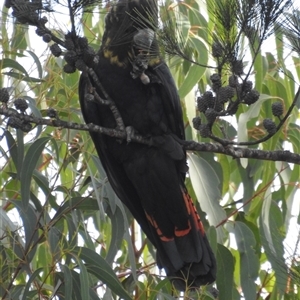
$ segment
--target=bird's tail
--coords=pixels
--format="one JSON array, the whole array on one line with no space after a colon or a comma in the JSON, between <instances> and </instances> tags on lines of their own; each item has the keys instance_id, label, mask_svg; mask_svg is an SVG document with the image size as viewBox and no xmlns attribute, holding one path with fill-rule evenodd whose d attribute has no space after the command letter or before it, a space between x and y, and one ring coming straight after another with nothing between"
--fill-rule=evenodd
<instances>
[{"instance_id":1,"label":"bird's tail","mask_svg":"<svg viewBox=\"0 0 300 300\"><path fill-rule=\"evenodd\" d=\"M178 231L174 238L168 240L161 238L159 245L157 248L157 262L159 267L165 269L167 275L176 289L183 290L198 288L202 285L212 284L216 278L216 260L205 233L204 228L193 202L187 191L183 191L183 196L189 215L189 221L190 227L186 230Z\"/></svg>"}]
</instances>

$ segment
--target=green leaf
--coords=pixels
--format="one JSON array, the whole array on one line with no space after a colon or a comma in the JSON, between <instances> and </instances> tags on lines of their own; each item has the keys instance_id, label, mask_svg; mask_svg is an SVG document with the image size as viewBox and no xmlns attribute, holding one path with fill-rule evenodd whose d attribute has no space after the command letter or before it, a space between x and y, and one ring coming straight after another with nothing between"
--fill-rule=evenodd
<instances>
[{"instance_id":1,"label":"green leaf","mask_svg":"<svg viewBox=\"0 0 300 300\"><path fill-rule=\"evenodd\" d=\"M73 300L72 295L73 289L73 285L72 274L68 266L64 265L61 265L61 268L63 272L64 276L64 284L65 288L64 299L67 300Z\"/></svg>"},{"instance_id":2,"label":"green leaf","mask_svg":"<svg viewBox=\"0 0 300 300\"><path fill-rule=\"evenodd\" d=\"M43 211L43 206L40 201L40 199L38 199L31 191L30 193L30 199L32 202L32 206L33 204L34 210L35 210L40 213ZM44 211L44 214L42 218L41 219L41 225L44 225L44 223L43 223L49 216L47 212L46 214ZM47 219L49 220L51 218ZM51 198L50 196L49 198Z\"/></svg>"},{"instance_id":3,"label":"green leaf","mask_svg":"<svg viewBox=\"0 0 300 300\"><path fill-rule=\"evenodd\" d=\"M240 272L241 284L245 299L247 300L251 300L255 299L256 295L256 288L255 281L258 275L259 263L258 258L254 251L255 245L256 247L256 242L254 236L252 232L244 223L240 222L235 222L234 231L238 249L240 254Z\"/></svg>"},{"instance_id":4,"label":"green leaf","mask_svg":"<svg viewBox=\"0 0 300 300\"><path fill-rule=\"evenodd\" d=\"M197 62L202 65L201 66L194 64L191 65L185 77L183 82L179 88L178 92L179 94L180 98L184 98L187 94L193 90L201 78L204 74L206 70L205 66L208 60L208 54L207 49L205 45L201 39L198 36L194 35L189 39L192 44L192 45L197 53Z\"/></svg>"},{"instance_id":5,"label":"green leaf","mask_svg":"<svg viewBox=\"0 0 300 300\"><path fill-rule=\"evenodd\" d=\"M9 232L10 234L8 237L10 245L10 247L13 251L14 257L15 259L17 257L21 262L24 258L25 249L24 244L22 240L18 234L14 231L13 232Z\"/></svg>"},{"instance_id":6,"label":"green leaf","mask_svg":"<svg viewBox=\"0 0 300 300\"><path fill-rule=\"evenodd\" d=\"M203 76L207 69L206 67L208 60L208 50L205 43L204 42L201 38L196 35L193 34L190 38L191 41L197 54L197 61L199 64L199 72L198 77L201 73L200 79Z\"/></svg>"},{"instance_id":7,"label":"green leaf","mask_svg":"<svg viewBox=\"0 0 300 300\"><path fill-rule=\"evenodd\" d=\"M243 186L243 199L242 199L244 204L253 196L255 181L254 183L254 179L251 175L251 166L256 163L254 161L250 161L248 165L244 168L238 161L237 164L240 177L240 182L242 182ZM250 207L251 206L247 205L245 206L244 207L244 211L247 212L249 211Z\"/></svg>"},{"instance_id":8,"label":"green leaf","mask_svg":"<svg viewBox=\"0 0 300 300\"><path fill-rule=\"evenodd\" d=\"M116 197L116 203L122 213L124 222L124 226L125 230L124 235L124 239L126 240L127 244L128 254L129 260L131 267L132 274L135 281L137 281L136 267L136 263L135 250L134 250L132 241L131 237L129 233L129 226L127 217L123 203L122 203L118 197Z\"/></svg>"},{"instance_id":9,"label":"green leaf","mask_svg":"<svg viewBox=\"0 0 300 300\"><path fill-rule=\"evenodd\" d=\"M75 209L79 209L85 211L97 211L98 209L98 205L96 199L92 198L80 197L74 197L67 201L61 206L60 206L52 220L52 221L57 220L64 216L64 214L68 214L71 211Z\"/></svg>"},{"instance_id":10,"label":"green leaf","mask_svg":"<svg viewBox=\"0 0 300 300\"><path fill-rule=\"evenodd\" d=\"M194 123L192 123L193 118L195 118L196 114L195 97L195 93L192 89L185 97L184 99L185 103L185 111L190 125ZM198 133L193 127L191 131L192 132L192 136L191 139L196 140L197 140L197 137Z\"/></svg>"},{"instance_id":11,"label":"green leaf","mask_svg":"<svg viewBox=\"0 0 300 300\"><path fill-rule=\"evenodd\" d=\"M102 300L109 300L113 299L112 293L110 289L108 288L107 288L103 297Z\"/></svg>"},{"instance_id":12,"label":"green leaf","mask_svg":"<svg viewBox=\"0 0 300 300\"><path fill-rule=\"evenodd\" d=\"M53 138L51 139L50 140L50 145L52 145L51 149L52 149L51 153L52 153L53 156L54 154L53 152L55 152L55 157L57 163L59 163L60 160L59 149L57 141Z\"/></svg>"},{"instance_id":13,"label":"green leaf","mask_svg":"<svg viewBox=\"0 0 300 300\"><path fill-rule=\"evenodd\" d=\"M27 50L26 50L32 57L33 58L35 63L37 67L38 73L39 78L41 79L43 74L43 69L40 61L38 57L33 51Z\"/></svg>"},{"instance_id":14,"label":"green leaf","mask_svg":"<svg viewBox=\"0 0 300 300\"><path fill-rule=\"evenodd\" d=\"M34 168L32 176L34 180L35 180L39 187L43 192L46 197L49 197L51 193L52 190L49 187L49 179L44 175L40 172Z\"/></svg>"},{"instance_id":15,"label":"green leaf","mask_svg":"<svg viewBox=\"0 0 300 300\"><path fill-rule=\"evenodd\" d=\"M72 166L69 166L65 168L64 168L63 172L60 172L60 177L62 186L68 191L72 188L74 178L75 174L74 169L73 170ZM67 158L69 154L69 151L66 143L62 143L60 149L60 159L63 158ZM64 163L64 162L65 161L61 162Z\"/></svg>"},{"instance_id":16,"label":"green leaf","mask_svg":"<svg viewBox=\"0 0 300 300\"><path fill-rule=\"evenodd\" d=\"M28 76L23 76L25 75L16 72L12 72L12 71L10 72L3 72L2 74L6 75L10 77L12 77L21 81L29 82L34 83L39 83L44 82L44 80Z\"/></svg>"},{"instance_id":17,"label":"green leaf","mask_svg":"<svg viewBox=\"0 0 300 300\"><path fill-rule=\"evenodd\" d=\"M180 98L184 98L195 86L202 76L204 72L202 72L202 68L196 65L192 65L189 69L189 70L181 86L180 86L178 91L179 93Z\"/></svg>"},{"instance_id":18,"label":"green leaf","mask_svg":"<svg viewBox=\"0 0 300 300\"><path fill-rule=\"evenodd\" d=\"M292 56L293 61L295 66L299 66L300 64L300 58L298 57ZM295 69L298 77L298 81L300 78L300 71L299 67L296 67ZM298 102L298 108L300 105L299 100Z\"/></svg>"},{"instance_id":19,"label":"green leaf","mask_svg":"<svg viewBox=\"0 0 300 300\"><path fill-rule=\"evenodd\" d=\"M52 271L49 261L52 261L52 257L50 251L49 252L49 247L47 243L40 243L38 247L37 246L37 251L35 257L36 258L31 261L31 266L32 270L35 270L39 268L43 268L43 272L41 275L42 279L44 279L45 284L51 284L52 282L51 278L46 275L47 274Z\"/></svg>"},{"instance_id":20,"label":"green leaf","mask_svg":"<svg viewBox=\"0 0 300 300\"><path fill-rule=\"evenodd\" d=\"M38 118L42 118L43 117L40 110L37 106L35 101L32 97L26 96L21 97L25 99L28 101L28 105L33 115ZM35 139L37 139L40 135L41 134L43 129L43 125L38 125L34 128L36 129Z\"/></svg>"},{"instance_id":21,"label":"green leaf","mask_svg":"<svg viewBox=\"0 0 300 300\"><path fill-rule=\"evenodd\" d=\"M30 263L37 249L37 242L39 237L38 232L38 219L35 211L31 205L28 205L25 209L24 207L22 203L22 202L14 200L10 201L15 205L23 222L25 234L25 243L26 259L26 263ZM24 252L23 255L25 254Z\"/></svg>"},{"instance_id":22,"label":"green leaf","mask_svg":"<svg viewBox=\"0 0 300 300\"><path fill-rule=\"evenodd\" d=\"M50 249L51 252L54 258L58 260L61 258L61 241L62 235L61 231L57 228L56 227L52 227L48 230L48 234L47 239L49 243Z\"/></svg>"},{"instance_id":23,"label":"green leaf","mask_svg":"<svg viewBox=\"0 0 300 300\"><path fill-rule=\"evenodd\" d=\"M244 113L241 113L239 117L238 124L238 142L247 142L248 140L247 123L253 118L257 118L261 110L261 107L263 103L267 100L272 98L272 96L268 95L261 94L259 100L255 103L251 105L249 109Z\"/></svg>"},{"instance_id":24,"label":"green leaf","mask_svg":"<svg viewBox=\"0 0 300 300\"><path fill-rule=\"evenodd\" d=\"M78 243L78 224L73 221L75 221L72 217L68 215L66 218L68 229L68 247L71 248L75 247Z\"/></svg>"},{"instance_id":25,"label":"green leaf","mask_svg":"<svg viewBox=\"0 0 300 300\"><path fill-rule=\"evenodd\" d=\"M89 299L89 285L90 287L89 281L87 269L82 260L77 257L77 261L80 269L80 275L79 273L80 279L80 283L81 299Z\"/></svg>"},{"instance_id":26,"label":"green leaf","mask_svg":"<svg viewBox=\"0 0 300 300\"><path fill-rule=\"evenodd\" d=\"M20 52L24 52L21 50L26 50L26 49L28 46L27 42L26 37L28 33L28 26L24 26L23 24L15 24L14 29L11 40L11 49L18 49L22 51Z\"/></svg>"},{"instance_id":27,"label":"green leaf","mask_svg":"<svg viewBox=\"0 0 300 300\"><path fill-rule=\"evenodd\" d=\"M175 300L177 299L172 296L168 294L164 293L159 293L159 297L161 295L162 299L167 300ZM161 298L157 298L159 299Z\"/></svg>"},{"instance_id":28,"label":"green leaf","mask_svg":"<svg viewBox=\"0 0 300 300\"><path fill-rule=\"evenodd\" d=\"M227 138L227 139L232 140L236 137L237 133L237 131L233 125L229 122L223 119L219 119L218 121L218 125L224 129L225 134Z\"/></svg>"},{"instance_id":29,"label":"green leaf","mask_svg":"<svg viewBox=\"0 0 300 300\"><path fill-rule=\"evenodd\" d=\"M219 201L221 198L221 192L220 181L215 171L205 160L198 156L192 153L188 153L189 165L189 171L193 188L197 197L197 199L200 204L201 208L207 215L208 220L210 225L217 226L220 222L226 218L226 214L222 207L220 206ZM223 237L223 228L217 228L218 237L218 241L222 243Z\"/></svg>"},{"instance_id":30,"label":"green leaf","mask_svg":"<svg viewBox=\"0 0 300 300\"><path fill-rule=\"evenodd\" d=\"M286 286L287 280L287 269L284 257L284 245L283 247L284 236L280 234L283 223L282 213L276 204L272 200L271 188L268 188L266 192L266 196L263 202L263 206L261 211L261 215L259 220L260 224L260 231L262 244L265 250L267 256L275 272L276 278L276 283L278 288L282 295L284 294Z\"/></svg>"},{"instance_id":31,"label":"green leaf","mask_svg":"<svg viewBox=\"0 0 300 300\"><path fill-rule=\"evenodd\" d=\"M17 133L18 153L17 159L18 169L17 167L18 173L18 178L22 179L21 178L21 175L23 167L24 153L24 134L22 130L18 129L17 129L16 133Z\"/></svg>"},{"instance_id":32,"label":"green leaf","mask_svg":"<svg viewBox=\"0 0 300 300\"><path fill-rule=\"evenodd\" d=\"M35 278L39 276L39 273L43 271L43 268L40 268L36 270L33 272L34 273L30 275L29 279L26 284L25 289L23 293L23 295L21 299L23 300L32 299L28 294L29 292L30 287L31 289L31 285L35 279Z\"/></svg>"},{"instance_id":33,"label":"green leaf","mask_svg":"<svg viewBox=\"0 0 300 300\"><path fill-rule=\"evenodd\" d=\"M83 238L84 242L85 247L93 251L95 251L95 244L93 243L94 241L85 227L84 230L81 230L80 228L79 233L82 238ZM83 224L85 222L83 213L81 213L78 219L78 222ZM73 211L72 213L72 217L76 216L76 211Z\"/></svg>"},{"instance_id":34,"label":"green leaf","mask_svg":"<svg viewBox=\"0 0 300 300\"><path fill-rule=\"evenodd\" d=\"M19 63L15 60L7 58L4 58L2 61L2 68L8 68L15 69L19 71L23 74L28 77L29 76L25 68ZM1 66L1 62L0 64Z\"/></svg>"},{"instance_id":35,"label":"green leaf","mask_svg":"<svg viewBox=\"0 0 300 300\"><path fill-rule=\"evenodd\" d=\"M18 163L18 147L16 141L12 135L7 129L5 132L5 134L6 140L9 152L10 155L16 168L17 172L18 173L20 172L18 171L21 167Z\"/></svg>"},{"instance_id":36,"label":"green leaf","mask_svg":"<svg viewBox=\"0 0 300 300\"><path fill-rule=\"evenodd\" d=\"M251 119L256 118L257 118L261 110L261 107L264 102L272 97L268 95L265 95L261 94L259 99L256 103L252 104L250 108L245 112L240 114L238 121L238 133L237 131L238 142L248 142L248 133L247 124ZM248 163L248 159L242 158L241 157L240 161L243 167L246 167Z\"/></svg>"},{"instance_id":37,"label":"green leaf","mask_svg":"<svg viewBox=\"0 0 300 300\"><path fill-rule=\"evenodd\" d=\"M86 262L87 271L95 276L102 281L115 293L126 300L130 300L131 298L123 288L119 280L114 272L106 261L99 255L95 252L87 248L81 247L76 247L70 252L82 259Z\"/></svg>"},{"instance_id":38,"label":"green leaf","mask_svg":"<svg viewBox=\"0 0 300 300\"><path fill-rule=\"evenodd\" d=\"M118 206L113 214L110 209L107 209L107 213L111 220L111 224L112 228L110 244L106 257L106 259L107 263L111 265L113 262L114 258L121 246L121 245L125 230L124 225L124 218L122 213L119 207Z\"/></svg>"},{"instance_id":39,"label":"green leaf","mask_svg":"<svg viewBox=\"0 0 300 300\"><path fill-rule=\"evenodd\" d=\"M227 248L222 245L218 244L217 255L217 287L219 291L219 300L224 300L233 299L233 292L234 284L233 277L234 265L234 261L233 257L231 253Z\"/></svg>"},{"instance_id":40,"label":"green leaf","mask_svg":"<svg viewBox=\"0 0 300 300\"><path fill-rule=\"evenodd\" d=\"M80 279L79 275L76 271L69 269L69 272L66 272L66 274L59 272L55 273L56 281L57 283L54 289L50 299L54 299L56 294L60 294L65 295L67 286L64 283L64 279L67 273L71 273L69 280L72 280L72 290L68 292L72 292L72 300L84 300L81 298L80 287ZM68 281L68 285L70 286L70 284ZM64 271L66 270L64 267Z\"/></svg>"},{"instance_id":41,"label":"green leaf","mask_svg":"<svg viewBox=\"0 0 300 300\"><path fill-rule=\"evenodd\" d=\"M102 190L101 189L101 194L102 200L104 197L108 198L110 208L112 213L114 214L116 210L117 206L117 201L118 203L117 196L115 193L108 180L104 180L103 185L104 183Z\"/></svg>"},{"instance_id":42,"label":"green leaf","mask_svg":"<svg viewBox=\"0 0 300 300\"><path fill-rule=\"evenodd\" d=\"M267 60L263 55L262 57L261 52L260 52L255 55L257 55L255 61L254 65L255 73L255 88L259 91L263 90L262 89L262 85L264 81L264 78L266 74L268 68L268 64Z\"/></svg>"},{"instance_id":43,"label":"green leaf","mask_svg":"<svg viewBox=\"0 0 300 300\"><path fill-rule=\"evenodd\" d=\"M107 176L105 171L98 156L94 155L89 155L89 158L90 156L92 160L94 165L95 165L99 173L101 179L105 179ZM86 159L88 158L86 155Z\"/></svg>"},{"instance_id":44,"label":"green leaf","mask_svg":"<svg viewBox=\"0 0 300 300\"><path fill-rule=\"evenodd\" d=\"M24 159L23 165L20 177L21 185L21 196L24 209L25 208L27 208L29 201L30 189L30 185L33 172L39 159L42 152L43 151L46 144L49 140L51 138L47 137L43 137L35 141L29 148Z\"/></svg>"},{"instance_id":45,"label":"green leaf","mask_svg":"<svg viewBox=\"0 0 300 300\"><path fill-rule=\"evenodd\" d=\"M17 284L19 285L13 285L9 292L8 291L9 298L7 299L12 300L20 300L23 294L24 289L25 285L21 284ZM7 291L3 285L0 285L0 296L1 298L3 294L7 292Z\"/></svg>"},{"instance_id":46,"label":"green leaf","mask_svg":"<svg viewBox=\"0 0 300 300\"><path fill-rule=\"evenodd\" d=\"M0 209L0 217L1 223L0 230L1 244L5 244L7 239L7 237L6 237L9 232L17 232L18 227L12 222L8 215L6 211L2 209ZM7 230L8 232L8 233L6 232Z\"/></svg>"},{"instance_id":47,"label":"green leaf","mask_svg":"<svg viewBox=\"0 0 300 300\"><path fill-rule=\"evenodd\" d=\"M97 200L99 212L100 212L100 216L101 220L105 220L105 214L103 204L103 191L104 193L103 182L105 181L102 181L101 185L101 189L99 192L100 185L97 181L97 180L93 174L93 173L89 164L87 166L91 179L93 187L94 192ZM98 158L98 163L94 165L98 168L100 164L100 160ZM94 159L93 159L94 161L96 160ZM93 156L92 158L94 158Z\"/></svg>"},{"instance_id":48,"label":"green leaf","mask_svg":"<svg viewBox=\"0 0 300 300\"><path fill-rule=\"evenodd\" d=\"M215 227L214 226L210 226L206 231L206 233L209 243L211 247L216 254L217 251L217 245L218 247L217 238L217 231Z\"/></svg>"}]
</instances>

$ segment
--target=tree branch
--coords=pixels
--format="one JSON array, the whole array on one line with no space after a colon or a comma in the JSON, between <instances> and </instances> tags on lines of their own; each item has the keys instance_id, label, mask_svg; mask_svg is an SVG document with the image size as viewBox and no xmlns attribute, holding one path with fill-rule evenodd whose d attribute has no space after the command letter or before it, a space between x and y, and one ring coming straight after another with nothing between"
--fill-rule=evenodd
<instances>
[{"instance_id":1,"label":"tree branch","mask_svg":"<svg viewBox=\"0 0 300 300\"><path fill-rule=\"evenodd\" d=\"M279 150L269 151L256 149L237 147L228 146L224 146L220 144L214 143L200 143L193 141L182 141L183 149L188 150L219 153L224 154L230 156L234 158L246 158L263 160L278 161L283 161L291 163L300 164L300 155L293 153L289 151Z\"/></svg>"},{"instance_id":2,"label":"tree branch","mask_svg":"<svg viewBox=\"0 0 300 300\"><path fill-rule=\"evenodd\" d=\"M212 152L224 154L236 158L245 158L275 161L283 161L300 165L300 155L286 151L281 150L269 151L238 147L226 146L216 143L207 143L191 141L182 141L180 142L185 150L192 151ZM30 115L23 114L11 109L3 107L0 107L0 115L4 115L6 117L15 117L25 122L32 123L38 125L42 125L54 127L59 127L83 131L96 132L120 139L126 139L127 137L126 131L117 130L103 127L92 124L80 124L72 122L68 122L58 119L52 119L40 118ZM152 141L136 134L132 137L132 141L135 142L151 146L152 145Z\"/></svg>"}]
</instances>

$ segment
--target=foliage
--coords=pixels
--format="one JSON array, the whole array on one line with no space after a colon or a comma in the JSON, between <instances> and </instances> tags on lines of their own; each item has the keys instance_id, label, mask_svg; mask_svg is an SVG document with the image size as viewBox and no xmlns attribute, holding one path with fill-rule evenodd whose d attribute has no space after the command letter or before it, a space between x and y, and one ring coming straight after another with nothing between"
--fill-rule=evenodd
<instances>
[{"instance_id":1,"label":"foliage","mask_svg":"<svg viewBox=\"0 0 300 300\"><path fill-rule=\"evenodd\" d=\"M3 299L172 299L180 297L187 299L214 299L213 290L209 287L179 295L153 264L155 251L111 189L88 133L78 130L38 125L24 132L22 123L17 129L8 126L4 117L1 121L2 129L1 151L0 270L0 294ZM299 10L292 8L286 13L287 1L241 1L187 1L177 3L166 2L160 11L163 26L158 31L162 50L178 85L183 107L187 138L200 142L208 142L211 138L220 142L244 143L251 149L261 149L267 151L288 149L295 154L300 152L299 143L300 135L299 114L300 102L293 101L300 82ZM204 221L210 242L216 254L218 265L218 278L215 286L219 292L218 299L300 299L299 259L299 165L243 158L237 159L222 154L190 152L188 156L190 171L187 183ZM24 16L14 15L19 22L13 22L9 9L2 7L1 42L2 52L0 86L9 90L10 102L1 104L15 109L12 99L24 98L30 108L24 113L82 123L77 94L79 72L68 74L63 72L64 60L60 57L54 57L48 50L36 54L43 37L36 37ZM213 90L211 75L218 72L223 86L227 85L233 70L233 62L243 61L243 71L238 77L241 85L250 79L261 97L253 104L245 105L242 100L233 114L219 115L210 125L211 133L206 137L192 127L195 116L206 119L205 113L197 110L195 98ZM76 25L95 50L99 47L107 7L102 3L93 8L94 16L90 13L91 8L85 6L81 24ZM62 23L58 29L54 24L61 16L58 5L45 11L56 38L63 40ZM272 115L272 102L283 104L283 114L288 116L281 125L282 118ZM263 124L265 119L271 119L282 126L269 135ZM264 5L267 18L259 19L257 14ZM218 57L215 51L216 43L220 45L224 55ZM244 9L237 14L238 9L249 7L248 17ZM49 114L49 108L55 109L55 116ZM275 13L271 10L276 3L278 8ZM256 142L267 136L260 144ZM292 232L294 237L286 239ZM289 22L284 21L287 15Z\"/></svg>"}]
</instances>

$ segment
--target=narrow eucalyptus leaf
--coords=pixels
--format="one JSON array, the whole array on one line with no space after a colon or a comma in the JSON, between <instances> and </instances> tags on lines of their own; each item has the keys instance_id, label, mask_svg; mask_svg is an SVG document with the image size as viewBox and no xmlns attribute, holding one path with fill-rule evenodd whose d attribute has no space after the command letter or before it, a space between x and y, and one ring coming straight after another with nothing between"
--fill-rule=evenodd
<instances>
[{"instance_id":1,"label":"narrow eucalyptus leaf","mask_svg":"<svg viewBox=\"0 0 300 300\"><path fill-rule=\"evenodd\" d=\"M18 201L12 201L16 207L22 220L24 228L25 234L25 248L27 252L26 253L26 262L29 263L32 259L37 249L37 243L39 236L38 230L39 228L38 217L36 212L30 204L26 209L23 206L22 202Z\"/></svg>"},{"instance_id":2,"label":"narrow eucalyptus leaf","mask_svg":"<svg viewBox=\"0 0 300 300\"><path fill-rule=\"evenodd\" d=\"M11 133L7 130L5 132L6 142L8 147L9 153L12 159L18 173L18 175L20 171L18 170L22 167L18 164L18 148L16 140L14 138Z\"/></svg>"},{"instance_id":3,"label":"narrow eucalyptus leaf","mask_svg":"<svg viewBox=\"0 0 300 300\"><path fill-rule=\"evenodd\" d=\"M81 299L89 299L89 286L90 286L89 282L88 273L87 269L85 265L79 257L77 260L79 267L80 271L79 275L80 279L80 285Z\"/></svg>"},{"instance_id":4,"label":"narrow eucalyptus leaf","mask_svg":"<svg viewBox=\"0 0 300 300\"><path fill-rule=\"evenodd\" d=\"M222 207L220 206L219 202L221 198L221 190L220 181L214 169L202 158L194 154L190 153L188 154L189 162L189 168L190 176L194 191L200 204L201 208L207 215L208 220L210 225L217 226L220 222L226 218L226 214ZM224 235L221 227L217 228L218 240L221 243Z\"/></svg>"},{"instance_id":5,"label":"narrow eucalyptus leaf","mask_svg":"<svg viewBox=\"0 0 300 300\"><path fill-rule=\"evenodd\" d=\"M259 261L257 256L254 250L256 243L254 236L252 232L244 223L240 222L235 222L234 231L237 244L240 256L240 277L242 289L246 300L251 300L255 299L256 295L256 286L255 281L258 275L259 265Z\"/></svg>"},{"instance_id":6,"label":"narrow eucalyptus leaf","mask_svg":"<svg viewBox=\"0 0 300 300\"><path fill-rule=\"evenodd\" d=\"M119 207L118 206L114 213L112 213L108 208L107 213L111 220L112 232L109 249L108 250L106 258L107 263L111 265L112 264L116 254L119 249L120 249L124 234L124 218L122 213Z\"/></svg>"},{"instance_id":7,"label":"narrow eucalyptus leaf","mask_svg":"<svg viewBox=\"0 0 300 300\"><path fill-rule=\"evenodd\" d=\"M104 259L94 251L87 248L81 247L77 247L71 250L74 255L78 255L83 261L84 260L87 265L88 272L92 274L102 281L115 293L126 300L130 300L131 298L123 288L120 282L115 273Z\"/></svg>"},{"instance_id":8,"label":"narrow eucalyptus leaf","mask_svg":"<svg viewBox=\"0 0 300 300\"><path fill-rule=\"evenodd\" d=\"M263 207L259 221L260 225L260 231L262 244L269 260L275 272L276 282L279 292L283 295L285 291L287 283L288 277L288 269L285 260L285 253L283 244L285 236L281 233L281 229L283 225L283 221L282 214L278 206L272 200L271 196L270 189L268 189L266 194L270 192L269 196L264 199Z\"/></svg>"},{"instance_id":9,"label":"narrow eucalyptus leaf","mask_svg":"<svg viewBox=\"0 0 300 300\"><path fill-rule=\"evenodd\" d=\"M234 261L233 257L231 253L227 248L222 245L218 244L217 253L217 285L219 292L219 298L217 299L222 300L233 299L233 295L234 282L233 278L234 266Z\"/></svg>"},{"instance_id":10,"label":"narrow eucalyptus leaf","mask_svg":"<svg viewBox=\"0 0 300 300\"><path fill-rule=\"evenodd\" d=\"M65 292L64 297L65 295L65 300L73 300L72 295L73 285L72 274L68 266L64 265L61 265L61 268L63 272L64 276L64 286Z\"/></svg>"},{"instance_id":11,"label":"narrow eucalyptus leaf","mask_svg":"<svg viewBox=\"0 0 300 300\"><path fill-rule=\"evenodd\" d=\"M27 208L29 201L30 189L30 185L33 172L39 159L46 144L49 140L49 137L44 137L35 141L29 148L25 156L22 169L20 178L21 184L21 195L22 201L24 208Z\"/></svg>"},{"instance_id":12,"label":"narrow eucalyptus leaf","mask_svg":"<svg viewBox=\"0 0 300 300\"><path fill-rule=\"evenodd\" d=\"M26 284L25 289L24 291L21 299L23 300L32 299L29 295L29 290L30 290L32 286L31 286L36 278L37 277L39 276L39 273L43 271L43 268L40 268L36 270L33 272L34 273L30 275L29 279Z\"/></svg>"}]
</instances>

